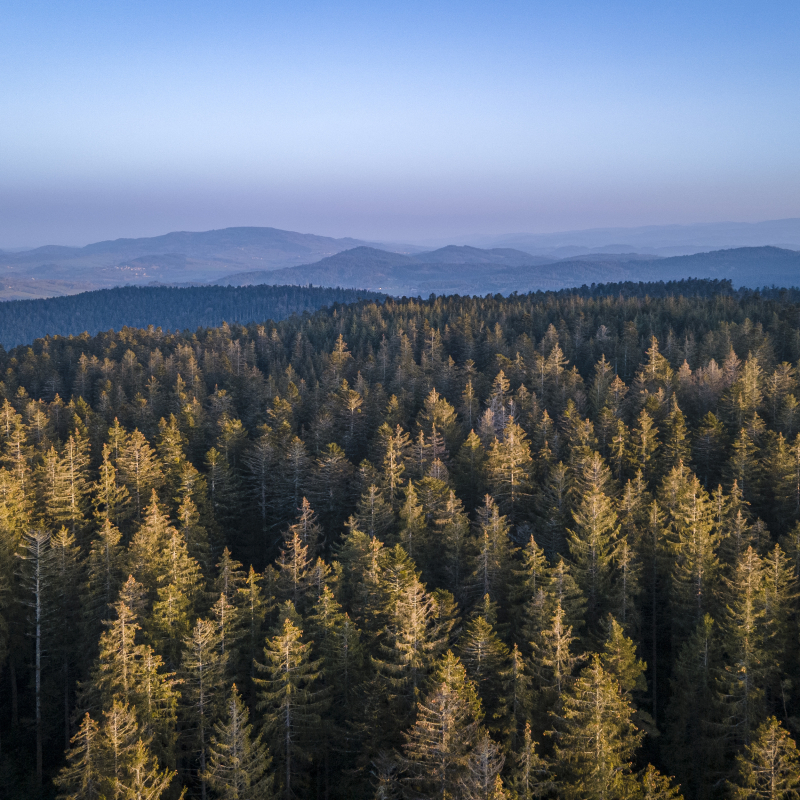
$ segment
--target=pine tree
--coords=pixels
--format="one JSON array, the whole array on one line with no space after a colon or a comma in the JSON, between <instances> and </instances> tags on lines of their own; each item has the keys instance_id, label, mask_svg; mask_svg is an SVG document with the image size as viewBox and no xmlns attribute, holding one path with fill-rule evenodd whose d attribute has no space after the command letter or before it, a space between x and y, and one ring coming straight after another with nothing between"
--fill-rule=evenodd
<instances>
[{"instance_id":1,"label":"pine tree","mask_svg":"<svg viewBox=\"0 0 800 800\"><path fill-rule=\"evenodd\" d=\"M209 750L209 767L203 774L204 779L216 792L220 800L245 800L252 798L267 800L273 797L273 776L268 772L272 761L261 739L261 734L254 736L248 712L234 684L227 702L225 720L216 724Z\"/></svg>"},{"instance_id":2,"label":"pine tree","mask_svg":"<svg viewBox=\"0 0 800 800\"><path fill-rule=\"evenodd\" d=\"M757 729L754 739L736 759L737 773L729 785L731 796L737 800L754 800L759 797L768 800L796 800L800 795L800 758L795 741L773 715Z\"/></svg>"}]
</instances>

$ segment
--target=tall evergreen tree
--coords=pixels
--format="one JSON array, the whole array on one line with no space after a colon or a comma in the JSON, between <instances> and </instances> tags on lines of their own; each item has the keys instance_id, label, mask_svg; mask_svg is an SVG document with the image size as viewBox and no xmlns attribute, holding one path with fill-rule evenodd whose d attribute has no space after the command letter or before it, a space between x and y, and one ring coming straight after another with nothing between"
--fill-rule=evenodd
<instances>
[{"instance_id":1,"label":"tall evergreen tree","mask_svg":"<svg viewBox=\"0 0 800 800\"><path fill-rule=\"evenodd\" d=\"M215 732L210 743L208 768L203 774L204 779L215 791L220 800L246 800L250 798L269 800L274 796L272 791L273 775L268 773L271 760L260 734L254 735L248 712L234 684L226 706L225 719L215 725Z\"/></svg>"},{"instance_id":2,"label":"tall evergreen tree","mask_svg":"<svg viewBox=\"0 0 800 800\"><path fill-rule=\"evenodd\" d=\"M576 577L587 599L587 620L594 628L610 606L612 576L614 571L613 554L619 532L617 517L610 499L606 493L610 478L608 469L596 451L586 462L580 486L580 498L573 512L573 525L569 533L569 546Z\"/></svg>"},{"instance_id":3,"label":"tall evergreen tree","mask_svg":"<svg viewBox=\"0 0 800 800\"><path fill-rule=\"evenodd\" d=\"M800 756L795 742L774 716L760 725L753 742L746 747L743 753L737 755L737 774L730 784L731 796L737 800L752 800L763 798L767 800L793 800L800 795Z\"/></svg>"},{"instance_id":4,"label":"tall evergreen tree","mask_svg":"<svg viewBox=\"0 0 800 800\"><path fill-rule=\"evenodd\" d=\"M257 670L266 677L254 679L259 691L258 709L263 713L265 735L278 761L278 774L282 780L282 790L287 800L303 788L307 774L307 765L313 758L316 743L314 737L320 723L320 714L327 709L327 701L317 684L322 665L318 659L314 659L310 644L303 642L301 629L287 616L271 638L267 639L264 649L264 664L257 663Z\"/></svg>"},{"instance_id":5,"label":"tall evergreen tree","mask_svg":"<svg viewBox=\"0 0 800 800\"><path fill-rule=\"evenodd\" d=\"M632 722L633 709L620 690L617 681L604 670L600 658L596 657L581 673L574 686L564 697L563 708L555 718L558 741L555 751L556 770L559 778L559 795L566 797L624 798L630 793L633 777L631 773L631 760L643 737Z\"/></svg>"}]
</instances>

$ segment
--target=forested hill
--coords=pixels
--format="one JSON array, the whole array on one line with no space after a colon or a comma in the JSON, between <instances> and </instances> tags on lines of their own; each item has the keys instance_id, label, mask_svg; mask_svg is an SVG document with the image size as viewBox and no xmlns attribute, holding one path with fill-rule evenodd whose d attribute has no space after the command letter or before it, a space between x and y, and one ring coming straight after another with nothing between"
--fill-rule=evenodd
<instances>
[{"instance_id":1,"label":"forested hill","mask_svg":"<svg viewBox=\"0 0 800 800\"><path fill-rule=\"evenodd\" d=\"M0 794L5 798L128 799L233 798L339 800L533 800L794 797L800 785L800 757L795 743L800 719L800 305L789 296L701 292L692 297L666 288L662 296L562 294L361 301L275 322L171 333L155 328L40 340L0 356Z\"/></svg>"},{"instance_id":2,"label":"forested hill","mask_svg":"<svg viewBox=\"0 0 800 800\"><path fill-rule=\"evenodd\" d=\"M0 342L6 349L48 335L77 335L87 331L91 336L101 331L119 330L124 326L144 328L151 325L168 330L194 330L199 327L221 326L223 321L245 323L270 319L281 320L291 315L315 311L321 307L338 303L351 303L363 298L375 299L384 296L378 293L349 289L290 286L262 286L249 287L121 287L47 299L11 301L0 303Z\"/></svg>"}]
</instances>

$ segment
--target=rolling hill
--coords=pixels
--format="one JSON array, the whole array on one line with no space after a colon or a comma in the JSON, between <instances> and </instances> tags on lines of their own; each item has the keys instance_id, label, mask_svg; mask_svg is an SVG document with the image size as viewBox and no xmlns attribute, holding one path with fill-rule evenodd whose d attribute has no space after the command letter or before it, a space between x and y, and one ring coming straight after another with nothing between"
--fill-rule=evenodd
<instances>
[{"instance_id":1,"label":"rolling hill","mask_svg":"<svg viewBox=\"0 0 800 800\"><path fill-rule=\"evenodd\" d=\"M514 250L486 250L450 247L413 256L391 253L367 247L358 247L310 264L271 272L259 271L229 275L217 282L222 285L275 284L307 284L364 288L396 295L465 294L509 293L561 289L586 284L631 281L676 280L688 277L730 279L735 286L757 287L770 285L795 286L800 285L800 252L773 247L741 248L667 258L629 254L593 254L560 261L534 256Z\"/></svg>"},{"instance_id":2,"label":"rolling hill","mask_svg":"<svg viewBox=\"0 0 800 800\"><path fill-rule=\"evenodd\" d=\"M81 248L47 246L20 252L0 252L0 299L14 299L71 294L82 290L131 284L144 285L155 282L167 284L207 283L229 273L245 270L274 270L308 263L362 245L374 244L350 238L340 239L268 228L241 227L201 232L176 232L156 237L98 242ZM422 249L404 245L380 244L381 249L416 252Z\"/></svg>"}]
</instances>

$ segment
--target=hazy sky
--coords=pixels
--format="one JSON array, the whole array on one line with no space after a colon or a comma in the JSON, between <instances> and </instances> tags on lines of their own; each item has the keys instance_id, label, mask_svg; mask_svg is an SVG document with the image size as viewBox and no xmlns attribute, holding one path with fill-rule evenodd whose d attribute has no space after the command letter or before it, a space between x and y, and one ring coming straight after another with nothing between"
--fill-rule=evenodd
<instances>
[{"instance_id":1,"label":"hazy sky","mask_svg":"<svg viewBox=\"0 0 800 800\"><path fill-rule=\"evenodd\" d=\"M588 227L730 220L750 221L800 215L800 3L794 0L628 2L549 0L458 2L268 2L8 0L0 17L0 246L86 243L100 239L240 225L264 225L332 235L408 241L470 233L537 232Z\"/></svg>"}]
</instances>

